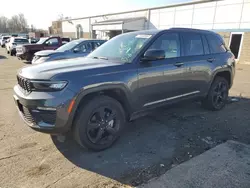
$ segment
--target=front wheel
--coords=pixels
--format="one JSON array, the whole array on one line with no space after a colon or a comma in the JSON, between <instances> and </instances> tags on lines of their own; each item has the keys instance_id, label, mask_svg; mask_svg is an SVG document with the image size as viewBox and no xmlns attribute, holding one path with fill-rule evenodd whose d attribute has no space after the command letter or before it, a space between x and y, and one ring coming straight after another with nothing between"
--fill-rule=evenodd
<instances>
[{"instance_id":1,"label":"front wheel","mask_svg":"<svg viewBox=\"0 0 250 188\"><path fill-rule=\"evenodd\" d=\"M120 136L122 131L125 124L125 114L123 108L119 102L114 99L107 96L100 96L96 97L86 104L85 104L77 115L76 120L74 126L74 135L75 139L79 144L80 146L96 151L100 151L106 149L112 145Z\"/></svg>"},{"instance_id":2,"label":"front wheel","mask_svg":"<svg viewBox=\"0 0 250 188\"><path fill-rule=\"evenodd\" d=\"M226 105L228 97L229 89L229 84L227 80L225 78L221 77L216 77L212 84L207 96L202 103L205 108L216 111L221 110Z\"/></svg>"}]
</instances>

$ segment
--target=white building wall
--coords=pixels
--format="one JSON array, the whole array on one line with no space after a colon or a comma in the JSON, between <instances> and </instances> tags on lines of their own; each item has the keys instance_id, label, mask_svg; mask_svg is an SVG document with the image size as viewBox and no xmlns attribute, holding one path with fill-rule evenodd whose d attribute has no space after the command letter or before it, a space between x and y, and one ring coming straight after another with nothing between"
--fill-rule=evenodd
<instances>
[{"instance_id":1,"label":"white building wall","mask_svg":"<svg viewBox=\"0 0 250 188\"><path fill-rule=\"evenodd\" d=\"M172 27L185 27L189 28L210 29L215 29L219 30L228 29L250 29L250 0L226 0L222 1L197 4L193 5L181 6L172 8L168 8L154 9L150 11L150 29L166 29Z\"/></svg>"},{"instance_id":2,"label":"white building wall","mask_svg":"<svg viewBox=\"0 0 250 188\"><path fill-rule=\"evenodd\" d=\"M70 22L68 21L63 21L62 24L62 31L65 32L76 32L76 28L78 24L82 26L83 30L83 32L88 32L90 31L89 22L89 18L85 18L87 19L71 20ZM71 22L73 23L70 23Z\"/></svg>"},{"instance_id":3,"label":"white building wall","mask_svg":"<svg viewBox=\"0 0 250 188\"><path fill-rule=\"evenodd\" d=\"M146 23L144 28L139 29L166 29L172 27L185 27L190 28L209 29L222 30L235 29L233 30L242 29L250 29L250 0L223 0L221 1L215 1L207 3L202 3L191 5L182 6L167 8L151 9L149 15L150 20L149 23ZM67 21L63 21L62 25L62 29L64 33L71 32L76 32L76 27L79 23L82 27L84 32L88 32L92 29L91 24L102 21L106 20L127 18L142 17L148 18L148 10L139 11L128 13L123 13L111 15L107 15L96 17L87 18L75 20L71 20L72 24ZM136 28L138 26L134 25L132 26Z\"/></svg>"},{"instance_id":4,"label":"white building wall","mask_svg":"<svg viewBox=\"0 0 250 188\"><path fill-rule=\"evenodd\" d=\"M91 20L91 24L93 24L93 23L107 20L120 19L128 18L141 17L145 17L146 19L147 15L147 11L136 11L138 12L124 13L118 14L105 16L104 14L104 16L96 17L92 17Z\"/></svg>"},{"instance_id":5,"label":"white building wall","mask_svg":"<svg viewBox=\"0 0 250 188\"><path fill-rule=\"evenodd\" d=\"M138 20L131 22L124 23L122 27L124 27L121 29L130 30L144 30L145 28L145 24L146 24L144 19L139 19L141 20Z\"/></svg>"}]
</instances>

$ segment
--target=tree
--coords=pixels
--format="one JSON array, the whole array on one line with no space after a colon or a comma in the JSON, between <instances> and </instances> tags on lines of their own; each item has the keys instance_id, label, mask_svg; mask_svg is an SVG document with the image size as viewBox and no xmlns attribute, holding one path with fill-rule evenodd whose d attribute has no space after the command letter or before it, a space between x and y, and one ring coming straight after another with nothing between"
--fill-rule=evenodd
<instances>
[{"instance_id":1,"label":"tree","mask_svg":"<svg viewBox=\"0 0 250 188\"><path fill-rule=\"evenodd\" d=\"M4 16L0 17L0 32L5 33L11 32L10 33L27 32L28 30L28 26L27 21L24 15L25 14L19 13L21 14L14 15L9 19L5 17Z\"/></svg>"},{"instance_id":2,"label":"tree","mask_svg":"<svg viewBox=\"0 0 250 188\"><path fill-rule=\"evenodd\" d=\"M9 19L3 16L1 16L0 19L0 32L3 33L9 32L8 31L8 27L7 26L8 20Z\"/></svg>"}]
</instances>

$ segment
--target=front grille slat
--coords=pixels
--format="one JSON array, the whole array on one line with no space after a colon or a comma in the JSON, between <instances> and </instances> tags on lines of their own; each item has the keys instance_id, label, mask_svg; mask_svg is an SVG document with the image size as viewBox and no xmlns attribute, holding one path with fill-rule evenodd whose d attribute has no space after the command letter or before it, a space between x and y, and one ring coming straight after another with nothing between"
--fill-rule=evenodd
<instances>
[{"instance_id":1,"label":"front grille slat","mask_svg":"<svg viewBox=\"0 0 250 188\"><path fill-rule=\"evenodd\" d=\"M32 91L32 87L31 82L27 79L23 78L19 76L17 76L17 81L19 85L23 90L24 91L27 93L30 93Z\"/></svg>"},{"instance_id":2,"label":"front grille slat","mask_svg":"<svg viewBox=\"0 0 250 188\"><path fill-rule=\"evenodd\" d=\"M33 112L32 109L26 108L28 107L23 106L22 114L23 113L25 119L30 123L38 124L39 122L43 122L49 124L54 125L56 121L56 111L45 111Z\"/></svg>"}]
</instances>

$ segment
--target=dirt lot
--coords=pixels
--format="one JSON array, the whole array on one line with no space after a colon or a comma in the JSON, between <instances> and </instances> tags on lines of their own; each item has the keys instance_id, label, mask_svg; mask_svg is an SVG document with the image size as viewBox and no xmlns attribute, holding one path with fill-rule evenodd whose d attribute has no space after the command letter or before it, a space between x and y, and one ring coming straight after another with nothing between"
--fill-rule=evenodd
<instances>
[{"instance_id":1,"label":"dirt lot","mask_svg":"<svg viewBox=\"0 0 250 188\"><path fill-rule=\"evenodd\" d=\"M231 96L240 96L239 102L229 102L225 109L219 112L212 112L202 109L198 103L187 103L169 108L159 109L151 114L128 124L125 132L121 139L111 148L105 151L96 153L82 150L68 137L65 142L60 142L54 137L52 138L48 135L39 133L32 130L23 123L19 117L12 98L12 89L16 81L15 75L18 68L25 66L22 62L13 57L8 56L3 49L0 49L0 130L0 188L58 187L62 188L81 187L125 187L138 185L154 177L162 174L172 167L197 155L227 140L236 140L248 144L250 144L250 70L250 65L237 65L237 73L234 85L231 91Z\"/></svg>"}]
</instances>

